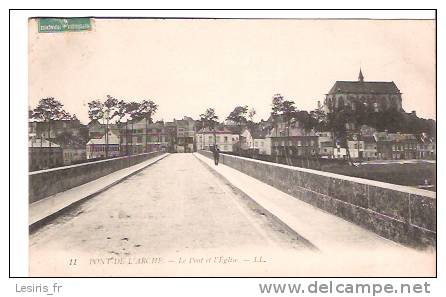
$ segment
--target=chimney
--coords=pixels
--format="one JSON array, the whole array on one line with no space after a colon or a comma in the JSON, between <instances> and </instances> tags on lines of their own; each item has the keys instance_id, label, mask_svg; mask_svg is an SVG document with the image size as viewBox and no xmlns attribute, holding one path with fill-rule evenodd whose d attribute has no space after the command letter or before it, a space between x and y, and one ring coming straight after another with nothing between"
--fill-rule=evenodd
<instances>
[{"instance_id":1,"label":"chimney","mask_svg":"<svg viewBox=\"0 0 446 297\"><path fill-rule=\"evenodd\" d=\"M417 115L415 110L412 110L411 115L416 116Z\"/></svg>"}]
</instances>

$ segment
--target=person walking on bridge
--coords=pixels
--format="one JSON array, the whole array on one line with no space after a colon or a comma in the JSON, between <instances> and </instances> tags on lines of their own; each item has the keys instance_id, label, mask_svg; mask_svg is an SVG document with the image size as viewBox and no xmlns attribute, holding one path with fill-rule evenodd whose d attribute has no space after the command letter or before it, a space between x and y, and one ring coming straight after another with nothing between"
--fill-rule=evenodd
<instances>
[{"instance_id":1,"label":"person walking on bridge","mask_svg":"<svg viewBox=\"0 0 446 297\"><path fill-rule=\"evenodd\" d=\"M214 162L216 166L218 166L219 160L219 155L220 151L217 145L214 148L213 152Z\"/></svg>"}]
</instances>

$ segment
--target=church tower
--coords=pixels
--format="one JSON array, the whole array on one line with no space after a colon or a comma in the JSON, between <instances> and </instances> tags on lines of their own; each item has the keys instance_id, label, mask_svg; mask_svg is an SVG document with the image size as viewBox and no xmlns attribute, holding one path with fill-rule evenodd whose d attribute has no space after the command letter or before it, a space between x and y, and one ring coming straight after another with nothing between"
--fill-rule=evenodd
<instances>
[{"instance_id":1,"label":"church tower","mask_svg":"<svg viewBox=\"0 0 446 297\"><path fill-rule=\"evenodd\" d=\"M364 80L364 76L363 76L361 68L360 67L359 77L358 75L358 80L359 82L363 82Z\"/></svg>"}]
</instances>

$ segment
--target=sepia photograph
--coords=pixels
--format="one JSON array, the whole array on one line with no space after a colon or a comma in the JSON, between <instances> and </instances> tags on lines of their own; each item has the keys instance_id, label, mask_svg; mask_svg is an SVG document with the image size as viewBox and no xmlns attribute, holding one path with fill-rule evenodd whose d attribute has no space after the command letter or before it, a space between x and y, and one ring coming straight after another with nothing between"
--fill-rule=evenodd
<instances>
[{"instance_id":1,"label":"sepia photograph","mask_svg":"<svg viewBox=\"0 0 446 297\"><path fill-rule=\"evenodd\" d=\"M436 277L437 227L436 19L290 18L86 17L40 16L37 12L28 22L28 157L28 178L29 276L36 277Z\"/></svg>"}]
</instances>

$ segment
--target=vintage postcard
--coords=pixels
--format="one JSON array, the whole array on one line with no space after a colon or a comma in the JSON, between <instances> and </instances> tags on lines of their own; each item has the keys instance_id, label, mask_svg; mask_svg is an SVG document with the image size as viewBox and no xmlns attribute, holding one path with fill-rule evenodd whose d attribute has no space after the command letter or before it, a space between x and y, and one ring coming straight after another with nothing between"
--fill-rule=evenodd
<instances>
[{"instance_id":1,"label":"vintage postcard","mask_svg":"<svg viewBox=\"0 0 446 297\"><path fill-rule=\"evenodd\" d=\"M29 100L28 134L29 182L29 276L67 276L202 276L349 277L392 276L431 277L436 275L436 188L436 20L322 19L230 19L63 17L32 17L28 20Z\"/></svg>"}]
</instances>

